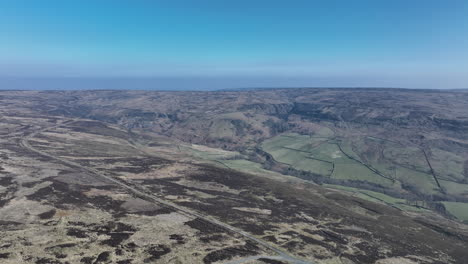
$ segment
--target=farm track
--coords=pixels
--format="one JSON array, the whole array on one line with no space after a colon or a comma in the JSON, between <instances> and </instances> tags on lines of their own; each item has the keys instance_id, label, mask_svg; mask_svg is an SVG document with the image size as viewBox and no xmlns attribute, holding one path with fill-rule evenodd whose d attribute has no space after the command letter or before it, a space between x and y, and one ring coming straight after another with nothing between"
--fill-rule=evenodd
<instances>
[{"instance_id":1,"label":"farm track","mask_svg":"<svg viewBox=\"0 0 468 264\"><path fill-rule=\"evenodd\" d=\"M65 124L69 124L78 120L66 120L68 121L61 122L53 126L42 128L22 137L20 140L20 146L39 155L55 160L66 165L95 175L103 179L111 182L129 191L138 197L150 202L163 205L173 209L184 215L197 218L221 228L229 232L237 234L277 254L274 256L261 256L264 258L275 260L282 260L294 264L313 264L312 262L301 260L259 238L249 234L246 232L235 227L198 212L192 210L175 204L149 193L149 192L128 182L106 175L99 171L62 158L58 157L37 149L30 145L29 140L33 138L38 134L45 131L57 128Z\"/></svg>"}]
</instances>

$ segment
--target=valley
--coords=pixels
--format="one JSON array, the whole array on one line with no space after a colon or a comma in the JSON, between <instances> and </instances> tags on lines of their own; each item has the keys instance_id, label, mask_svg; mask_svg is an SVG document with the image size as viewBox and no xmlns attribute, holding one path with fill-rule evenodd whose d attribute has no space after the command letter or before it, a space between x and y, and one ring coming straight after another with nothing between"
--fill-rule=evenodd
<instances>
[{"instance_id":1,"label":"valley","mask_svg":"<svg viewBox=\"0 0 468 264\"><path fill-rule=\"evenodd\" d=\"M463 263L467 256L468 232L466 209L468 202L468 91L367 89L261 89L240 91L197 92L113 91L4 91L0 93L1 134L0 207L0 259L2 263L345 263ZM448 101L452 106L449 110L442 106Z\"/></svg>"}]
</instances>

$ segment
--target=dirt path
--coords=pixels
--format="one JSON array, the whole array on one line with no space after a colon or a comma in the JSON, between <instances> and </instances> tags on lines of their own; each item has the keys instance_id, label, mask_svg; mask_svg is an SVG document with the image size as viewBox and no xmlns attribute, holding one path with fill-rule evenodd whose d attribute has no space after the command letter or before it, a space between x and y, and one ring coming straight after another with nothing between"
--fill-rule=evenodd
<instances>
[{"instance_id":1,"label":"dirt path","mask_svg":"<svg viewBox=\"0 0 468 264\"><path fill-rule=\"evenodd\" d=\"M130 185L128 182L106 175L95 169L83 166L79 164L50 154L34 148L29 144L29 140L33 138L38 134L58 127L66 123L77 121L75 120L70 120L68 121L62 122L56 125L40 129L25 136L20 140L20 145L25 148L40 155L53 159L67 165L95 175L99 177L114 183L126 189L139 197L151 202L161 204L174 209L183 214L189 216L199 218L209 223L213 224L226 230L240 235L247 239L256 243L276 253L279 256L264 256L265 258L278 257L287 262L295 264L311 264L313 263L299 259L261 239L247 233L246 232L235 227L203 214L162 199L161 198L151 194L140 187Z\"/></svg>"}]
</instances>

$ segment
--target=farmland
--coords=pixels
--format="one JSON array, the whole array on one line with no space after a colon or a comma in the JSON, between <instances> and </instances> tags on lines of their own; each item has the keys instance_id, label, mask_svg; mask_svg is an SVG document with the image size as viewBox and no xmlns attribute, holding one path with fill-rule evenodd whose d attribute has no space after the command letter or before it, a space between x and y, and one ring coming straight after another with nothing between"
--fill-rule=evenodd
<instances>
[{"instance_id":1,"label":"farmland","mask_svg":"<svg viewBox=\"0 0 468 264\"><path fill-rule=\"evenodd\" d=\"M455 196L462 196L468 193L467 185L455 180L460 180L460 174L444 170L445 166L438 166L445 163L433 163L436 171L437 183L432 175L422 150L411 146L406 147L400 144L366 136L349 139L337 137L327 137L320 133L310 135L290 134L279 135L263 142L261 146L263 150L271 155L277 162L303 171L307 171L328 178L342 180L351 182L356 181L367 182L393 190L394 197L364 189L354 189L361 199L381 200L372 197L384 195L385 200L391 199L389 203L403 210L416 210L414 206L406 206L409 202L404 198L408 190L417 194L435 194L443 192ZM447 211L461 221L465 220L464 211L466 203L451 203L443 202L442 204L447 207ZM425 204L425 199L411 199L414 204ZM455 155L454 160L461 158ZM374 194L369 196L369 191ZM451 180L444 180L451 177Z\"/></svg>"}]
</instances>

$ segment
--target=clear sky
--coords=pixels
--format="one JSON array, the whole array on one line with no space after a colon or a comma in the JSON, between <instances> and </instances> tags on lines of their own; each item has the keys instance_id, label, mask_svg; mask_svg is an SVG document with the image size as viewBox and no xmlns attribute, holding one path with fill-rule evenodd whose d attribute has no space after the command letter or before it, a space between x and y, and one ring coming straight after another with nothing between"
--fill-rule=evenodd
<instances>
[{"instance_id":1,"label":"clear sky","mask_svg":"<svg viewBox=\"0 0 468 264\"><path fill-rule=\"evenodd\" d=\"M187 88L192 83L196 89L211 88L232 88L240 86L359 86L437 88L468 88L468 1L464 0L289 0L114 0L0 0L0 88L9 89L5 85L42 79L45 84L52 79L89 80L123 78L145 80L148 87L154 84L176 88Z\"/></svg>"}]
</instances>

